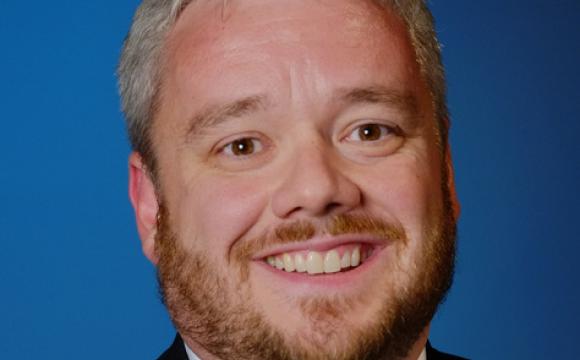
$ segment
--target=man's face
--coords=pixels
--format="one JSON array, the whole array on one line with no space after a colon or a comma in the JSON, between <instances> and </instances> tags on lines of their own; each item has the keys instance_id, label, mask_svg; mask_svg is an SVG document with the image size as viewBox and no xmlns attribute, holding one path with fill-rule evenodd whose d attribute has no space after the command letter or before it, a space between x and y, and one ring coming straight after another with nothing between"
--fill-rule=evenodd
<instances>
[{"instance_id":1,"label":"man's face","mask_svg":"<svg viewBox=\"0 0 580 360\"><path fill-rule=\"evenodd\" d=\"M403 21L363 0L308 1L232 1L222 10L221 1L195 2L185 10L169 37L159 110L152 131L157 164L160 219L156 242L160 280L168 307L176 326L191 347L223 357L336 358L392 347L389 354L403 356L424 329L451 279L453 250L453 224L444 200L443 166L432 100L420 73Z\"/></svg>"}]
</instances>

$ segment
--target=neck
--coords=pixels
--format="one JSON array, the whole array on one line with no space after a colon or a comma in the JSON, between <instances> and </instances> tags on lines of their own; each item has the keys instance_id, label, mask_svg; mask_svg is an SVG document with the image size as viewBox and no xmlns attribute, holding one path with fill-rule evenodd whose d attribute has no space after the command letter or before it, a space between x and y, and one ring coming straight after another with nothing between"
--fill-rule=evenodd
<instances>
[{"instance_id":1,"label":"neck","mask_svg":"<svg viewBox=\"0 0 580 360\"><path fill-rule=\"evenodd\" d=\"M427 343L428 337L429 336L430 324L428 324L422 331L414 345L410 349L408 354L405 358L405 360L417 360L425 348Z\"/></svg>"},{"instance_id":2,"label":"neck","mask_svg":"<svg viewBox=\"0 0 580 360\"><path fill-rule=\"evenodd\" d=\"M403 360L418 360L422 352L425 350L428 338L430 327L429 323L423 330L420 334L417 340L413 345L409 351L407 355ZM201 346L199 346L196 342L191 340L192 339L183 338L184 343L193 351L199 359L208 360L220 360L216 357Z\"/></svg>"}]
</instances>

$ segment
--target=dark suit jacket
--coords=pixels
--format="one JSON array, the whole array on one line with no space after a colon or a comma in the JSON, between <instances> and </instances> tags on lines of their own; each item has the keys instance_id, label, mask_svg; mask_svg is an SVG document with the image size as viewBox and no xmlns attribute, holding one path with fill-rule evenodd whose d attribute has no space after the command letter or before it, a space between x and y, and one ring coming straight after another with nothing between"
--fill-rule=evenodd
<instances>
[{"instance_id":1,"label":"dark suit jacket","mask_svg":"<svg viewBox=\"0 0 580 360\"><path fill-rule=\"evenodd\" d=\"M178 333L173 343L170 348L165 351L157 360L188 360L187 354L185 348L183 341ZM431 347L430 343L428 341L426 349L427 356L427 360L465 360L465 358L459 357L453 355L442 353Z\"/></svg>"}]
</instances>

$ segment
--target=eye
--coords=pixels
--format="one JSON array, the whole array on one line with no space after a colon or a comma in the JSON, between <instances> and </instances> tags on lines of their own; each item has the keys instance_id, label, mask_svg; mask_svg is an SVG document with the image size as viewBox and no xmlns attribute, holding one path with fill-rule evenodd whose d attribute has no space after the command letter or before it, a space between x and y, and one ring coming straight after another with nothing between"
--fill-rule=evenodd
<instances>
[{"instance_id":1,"label":"eye","mask_svg":"<svg viewBox=\"0 0 580 360\"><path fill-rule=\"evenodd\" d=\"M366 123L355 128L346 138L347 140L352 141L356 141L371 142L378 141L383 139L387 136L395 133L394 129L388 126L382 124L372 123Z\"/></svg>"},{"instance_id":2,"label":"eye","mask_svg":"<svg viewBox=\"0 0 580 360\"><path fill-rule=\"evenodd\" d=\"M261 151L263 148L262 144L259 139L254 138L246 137L237 139L225 145L222 150L225 154L230 156L239 157L249 156Z\"/></svg>"}]
</instances>

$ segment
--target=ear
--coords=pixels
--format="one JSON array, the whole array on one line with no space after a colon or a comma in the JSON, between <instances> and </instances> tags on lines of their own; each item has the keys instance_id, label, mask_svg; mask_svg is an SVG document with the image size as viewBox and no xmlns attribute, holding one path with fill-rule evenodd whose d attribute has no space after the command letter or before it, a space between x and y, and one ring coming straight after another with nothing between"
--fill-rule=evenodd
<instances>
[{"instance_id":1,"label":"ear","mask_svg":"<svg viewBox=\"0 0 580 360\"><path fill-rule=\"evenodd\" d=\"M143 162L140 154L133 152L129 158L129 196L135 213L137 228L142 244L142 250L146 257L155 265L157 265L158 259L155 253L155 238L157 231L158 199L153 182Z\"/></svg>"},{"instance_id":2,"label":"ear","mask_svg":"<svg viewBox=\"0 0 580 360\"><path fill-rule=\"evenodd\" d=\"M449 191L450 199L452 207L453 215L456 221L459 217L460 213L460 204L458 200L455 184L454 177L454 172L450 144L448 138L445 147L445 160L447 175L447 184ZM449 121L447 118L445 126L449 127Z\"/></svg>"}]
</instances>

